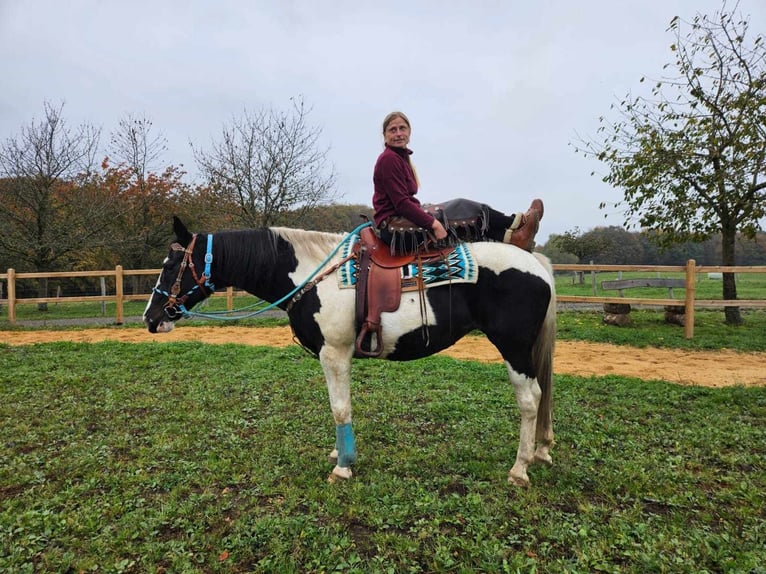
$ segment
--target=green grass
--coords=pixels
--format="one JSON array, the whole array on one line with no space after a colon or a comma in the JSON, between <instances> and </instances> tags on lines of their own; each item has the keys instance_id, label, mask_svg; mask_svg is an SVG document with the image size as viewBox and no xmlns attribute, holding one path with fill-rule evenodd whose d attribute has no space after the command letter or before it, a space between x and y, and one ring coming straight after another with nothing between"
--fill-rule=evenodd
<instances>
[{"instance_id":1,"label":"green grass","mask_svg":"<svg viewBox=\"0 0 766 574\"><path fill-rule=\"evenodd\" d=\"M676 348L700 350L715 350L728 349L746 352L766 352L766 310L742 310L744 324L739 326L725 325L723 311L702 310L695 312L694 337L686 340L683 327L665 322L663 309L634 309L630 312L632 326L620 327L604 324L602 311L585 311L559 312L557 318L557 339L562 340L579 340L640 347Z\"/></svg>"},{"instance_id":2,"label":"green grass","mask_svg":"<svg viewBox=\"0 0 766 574\"><path fill-rule=\"evenodd\" d=\"M600 287L603 281L609 281L618 279L657 278L685 278L685 273L629 272L600 272L592 274L585 272L583 284L575 282L573 273L558 273L555 278L556 290L559 295L580 296L617 297L620 293L615 290L604 290ZM738 299L751 299L766 300L766 273L740 273L736 275L737 295ZM722 280L711 279L702 274L698 274L695 284L695 298L701 300L722 300ZM642 288L625 289L623 292L626 297L653 298L668 298L669 293L667 288ZM685 294L685 289L673 288L673 296L683 301ZM594 283L596 288L594 293Z\"/></svg>"},{"instance_id":3,"label":"green grass","mask_svg":"<svg viewBox=\"0 0 766 574\"><path fill-rule=\"evenodd\" d=\"M335 438L320 364L295 347L281 350L191 343L93 344L58 343L0 349L0 572L425 572L766 572L766 388L705 389L611 377L556 377L554 466L531 468L532 488L523 491L505 483L517 446L518 416L504 367L436 357L411 363L355 362L353 392L360 459L351 482L328 486L326 456Z\"/></svg>"}]
</instances>

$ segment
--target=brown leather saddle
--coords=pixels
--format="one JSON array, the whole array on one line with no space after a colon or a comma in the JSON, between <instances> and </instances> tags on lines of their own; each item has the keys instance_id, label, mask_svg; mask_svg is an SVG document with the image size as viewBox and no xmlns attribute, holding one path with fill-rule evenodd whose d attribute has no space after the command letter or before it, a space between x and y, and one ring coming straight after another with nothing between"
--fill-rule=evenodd
<instances>
[{"instance_id":1,"label":"brown leather saddle","mask_svg":"<svg viewBox=\"0 0 766 574\"><path fill-rule=\"evenodd\" d=\"M392 254L389 245L379 239L372 228L368 227L361 230L360 239L354 247L357 263L356 302L356 321L359 332L355 344L355 355L359 357L379 357L383 350L382 340L381 313L386 312L395 312L399 307L402 291L402 280L400 268L417 261L418 270L426 263L436 259L445 259L455 247L450 246L439 249L408 254ZM422 293L423 288L422 273L416 279L418 290ZM369 339L368 349L364 349L365 341Z\"/></svg>"}]
</instances>

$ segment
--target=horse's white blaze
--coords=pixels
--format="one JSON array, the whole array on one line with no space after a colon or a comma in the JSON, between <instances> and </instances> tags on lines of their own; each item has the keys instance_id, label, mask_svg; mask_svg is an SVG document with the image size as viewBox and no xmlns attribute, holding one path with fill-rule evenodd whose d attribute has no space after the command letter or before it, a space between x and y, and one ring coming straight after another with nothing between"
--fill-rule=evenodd
<instances>
[{"instance_id":1,"label":"horse's white blaze","mask_svg":"<svg viewBox=\"0 0 766 574\"><path fill-rule=\"evenodd\" d=\"M519 437L519 443L516 460L509 474L509 481L521 485L525 485L529 483L527 468L534 460L535 452L535 438L537 413L542 392L536 378L530 378L515 371L507 361L505 361L509 376L515 392L516 400L520 413L521 423Z\"/></svg>"},{"instance_id":2,"label":"horse's white blaze","mask_svg":"<svg viewBox=\"0 0 766 574\"><path fill-rule=\"evenodd\" d=\"M151 297L150 295L146 308L143 315L144 319L145 319L154 299L154 290ZM159 275L155 286L155 290L158 290L160 286L161 274ZM169 261L167 256L163 261L163 266Z\"/></svg>"}]
</instances>

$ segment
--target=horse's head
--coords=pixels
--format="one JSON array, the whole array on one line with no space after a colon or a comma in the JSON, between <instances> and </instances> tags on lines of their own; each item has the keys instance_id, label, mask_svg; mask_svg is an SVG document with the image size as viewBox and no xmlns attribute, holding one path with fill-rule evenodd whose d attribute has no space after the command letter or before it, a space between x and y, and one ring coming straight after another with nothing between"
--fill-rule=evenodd
<instances>
[{"instance_id":1,"label":"horse's head","mask_svg":"<svg viewBox=\"0 0 766 574\"><path fill-rule=\"evenodd\" d=\"M210 264L212 260L211 245L211 236L208 236L207 251L204 239L198 242L198 235L190 233L180 219L174 217L173 229L176 235L176 241L171 245L169 253L163 263L162 271L145 310L143 317L149 331L153 333L171 331L176 321L184 316L192 307L212 294L214 288L210 281Z\"/></svg>"}]
</instances>

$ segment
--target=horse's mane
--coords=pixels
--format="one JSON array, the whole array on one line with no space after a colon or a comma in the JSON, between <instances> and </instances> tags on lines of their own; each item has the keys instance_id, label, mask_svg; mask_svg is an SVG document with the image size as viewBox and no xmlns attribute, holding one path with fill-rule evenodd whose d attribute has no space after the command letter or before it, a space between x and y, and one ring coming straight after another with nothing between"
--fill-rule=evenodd
<instances>
[{"instance_id":1,"label":"horse's mane","mask_svg":"<svg viewBox=\"0 0 766 574\"><path fill-rule=\"evenodd\" d=\"M311 231L282 227L273 227L269 230L280 236L291 244L297 253L304 253L309 257L318 261L323 260L334 248L338 246L345 236L340 234L316 231Z\"/></svg>"}]
</instances>

